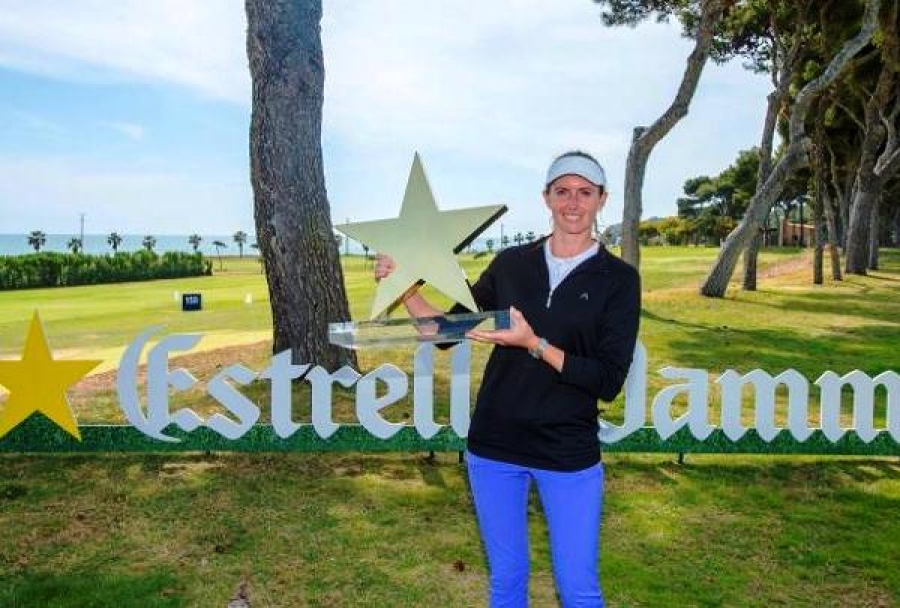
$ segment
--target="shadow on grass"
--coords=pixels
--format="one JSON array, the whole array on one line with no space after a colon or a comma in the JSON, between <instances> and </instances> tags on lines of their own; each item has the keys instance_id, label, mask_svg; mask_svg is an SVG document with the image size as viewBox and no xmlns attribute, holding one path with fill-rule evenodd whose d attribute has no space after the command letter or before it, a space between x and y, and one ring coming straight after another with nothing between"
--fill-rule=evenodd
<instances>
[{"instance_id":1,"label":"shadow on grass","mask_svg":"<svg viewBox=\"0 0 900 608\"><path fill-rule=\"evenodd\" d=\"M24 522L0 531L1 605L132 605L223 605L244 573L251 573L258 605L294 605L330 601L332 605L481 605L484 596L485 568L464 475L455 453L438 454L432 463L421 454L383 455L353 454L301 454L5 456L0 459L0 520ZM900 518L900 463L896 459L688 456L687 465L675 465L672 456L606 455L608 480L602 563L610 605L838 605L851 596L857 605L889 605L900 600ZM541 598L553 598L545 529L537 517L532 524L536 588ZM58 537L60 526L83 525L92 532L76 541Z\"/></svg>"},{"instance_id":2,"label":"shadow on grass","mask_svg":"<svg viewBox=\"0 0 900 608\"><path fill-rule=\"evenodd\" d=\"M159 608L173 608L187 605L183 599L179 599L181 594L176 573L169 571L156 570L143 574L106 574L92 570L72 573L27 572L12 576L0 576L0 605L9 608L43 607L90 608L137 606Z\"/></svg>"},{"instance_id":3,"label":"shadow on grass","mask_svg":"<svg viewBox=\"0 0 900 608\"><path fill-rule=\"evenodd\" d=\"M57 584L34 570L37 566L65 574L68 586L81 577L88 579L100 572L113 579L116 572L156 568L175 572L189 605L224 605L243 576L252 576L251 593L260 605L304 605L316 599L323 605L424 605L433 600L438 605L475 605L483 597L484 570L473 526L474 518L455 453L437 454L434 463L423 453L388 455L347 453L339 454L231 454L20 456L0 456L0 568L21 597L36 597L43 588L53 598ZM120 605L142 605L123 600Z\"/></svg>"},{"instance_id":4,"label":"shadow on grass","mask_svg":"<svg viewBox=\"0 0 900 608\"><path fill-rule=\"evenodd\" d=\"M688 330L668 342L669 351L677 353L678 361L691 367L706 369L715 374L728 368L744 371L759 368L774 374L792 367L812 381L827 370L845 373L857 368L872 374L900 368L900 352L895 346L900 343L900 325L894 322L877 327L836 327L829 335L810 335L803 327L743 328L739 326L707 325L665 317L646 310L643 317L664 324L672 324Z\"/></svg>"},{"instance_id":5,"label":"shadow on grass","mask_svg":"<svg viewBox=\"0 0 900 608\"><path fill-rule=\"evenodd\" d=\"M608 525L604 531L604 574L612 593L624 605L671 605L678 598L696 598L696 605L727 605L731 606L786 605L796 606L893 605L900 600L900 523L894 514L900 511L900 464L896 460L868 459L805 459L767 457L735 459L733 463L722 457L689 456L686 466L638 458L614 459L607 497ZM660 479L669 480L662 489L655 481Z\"/></svg>"},{"instance_id":6,"label":"shadow on grass","mask_svg":"<svg viewBox=\"0 0 900 608\"><path fill-rule=\"evenodd\" d=\"M900 324L900 289L876 290L866 285L860 285L857 293L838 292L795 294L786 295L782 292L770 292L760 289L759 294L773 296L769 298L756 300L740 299L741 304L757 306L766 306L786 311L812 313L818 315L831 315L860 317L894 326ZM880 277L886 280L894 281L899 279Z\"/></svg>"}]
</instances>

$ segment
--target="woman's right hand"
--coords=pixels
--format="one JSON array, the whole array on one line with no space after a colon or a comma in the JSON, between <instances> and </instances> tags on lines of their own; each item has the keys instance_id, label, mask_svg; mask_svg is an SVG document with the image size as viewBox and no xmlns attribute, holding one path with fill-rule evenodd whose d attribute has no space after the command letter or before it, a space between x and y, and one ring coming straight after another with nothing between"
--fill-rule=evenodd
<instances>
[{"instance_id":1,"label":"woman's right hand","mask_svg":"<svg viewBox=\"0 0 900 608\"><path fill-rule=\"evenodd\" d=\"M396 266L394 260L389 256L385 254L378 254L375 256L374 275L377 282L388 276L395 270Z\"/></svg>"},{"instance_id":2,"label":"woman's right hand","mask_svg":"<svg viewBox=\"0 0 900 608\"><path fill-rule=\"evenodd\" d=\"M403 303L412 317L435 317L444 313L430 305L423 296L414 289L409 289ZM387 277L396 270L396 264L391 256L383 254L377 254L375 257L374 270L374 278L379 281Z\"/></svg>"}]
</instances>

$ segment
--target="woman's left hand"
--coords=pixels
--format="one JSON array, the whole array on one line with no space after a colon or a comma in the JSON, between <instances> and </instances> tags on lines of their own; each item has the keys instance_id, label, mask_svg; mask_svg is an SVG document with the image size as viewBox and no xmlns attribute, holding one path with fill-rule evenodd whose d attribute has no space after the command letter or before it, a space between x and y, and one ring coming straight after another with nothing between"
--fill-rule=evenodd
<instances>
[{"instance_id":1,"label":"woman's left hand","mask_svg":"<svg viewBox=\"0 0 900 608\"><path fill-rule=\"evenodd\" d=\"M468 338L480 342L513 347L530 348L534 346L538 340L533 330L521 312L514 307L510 307L510 315L511 325L510 329L492 330L471 330L466 334Z\"/></svg>"}]
</instances>

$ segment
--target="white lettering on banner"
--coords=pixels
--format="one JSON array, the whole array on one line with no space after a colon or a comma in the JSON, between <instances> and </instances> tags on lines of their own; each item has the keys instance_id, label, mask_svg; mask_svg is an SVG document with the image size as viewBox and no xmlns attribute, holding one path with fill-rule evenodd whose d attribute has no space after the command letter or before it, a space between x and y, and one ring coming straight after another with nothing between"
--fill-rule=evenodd
<instances>
[{"instance_id":1,"label":"white lettering on banner","mask_svg":"<svg viewBox=\"0 0 900 608\"><path fill-rule=\"evenodd\" d=\"M330 374L323 368L316 366L310 370L305 379L311 386L311 413L313 428L318 435L323 438L328 438L339 429L340 425L333 421L332 416L333 393L332 388L335 381L345 388L351 388L359 379L361 375L347 365Z\"/></svg>"},{"instance_id":2,"label":"white lettering on banner","mask_svg":"<svg viewBox=\"0 0 900 608\"><path fill-rule=\"evenodd\" d=\"M374 435L381 439L388 439L399 431L405 425L402 423L392 423L384 419L379 412L384 408L397 402L406 396L408 389L408 377L402 370L391 364L382 364L361 378L357 384L356 399L356 407L357 417L361 424ZM387 389L384 395L378 396L377 386L379 380L385 384Z\"/></svg>"},{"instance_id":3,"label":"white lettering on banner","mask_svg":"<svg viewBox=\"0 0 900 608\"><path fill-rule=\"evenodd\" d=\"M276 435L282 438L287 438L297 431L302 425L293 421L292 416L292 381L302 376L310 368L310 364L298 365L292 364L291 351L287 350L274 356L270 365L260 373L259 377L263 379L269 379L271 383L270 392L271 422Z\"/></svg>"},{"instance_id":4,"label":"white lettering on banner","mask_svg":"<svg viewBox=\"0 0 900 608\"><path fill-rule=\"evenodd\" d=\"M853 426L860 438L867 443L874 439L876 432L874 425L874 396L876 385L881 385L886 389L887 399L886 424L893 438L900 441L900 375L892 371L883 372L873 379L858 369L841 377L830 371L823 373L815 382L821 389L822 431L834 443L846 432L840 428L841 388L848 383L853 389Z\"/></svg>"},{"instance_id":5,"label":"white lettering on banner","mask_svg":"<svg viewBox=\"0 0 900 608\"><path fill-rule=\"evenodd\" d=\"M470 421L470 393L471 389L470 374L472 342L465 341L452 348L451 363L450 409L451 427L459 437L467 437Z\"/></svg>"},{"instance_id":6,"label":"white lettering on banner","mask_svg":"<svg viewBox=\"0 0 900 608\"><path fill-rule=\"evenodd\" d=\"M646 370L648 366L646 347L638 340L635 350L632 363L624 386L625 400L625 408L623 425L618 426L601 418L599 422L599 440L604 443L614 443L643 428L646 422L647 378ZM644 370L641 374L638 370Z\"/></svg>"},{"instance_id":7,"label":"white lettering on banner","mask_svg":"<svg viewBox=\"0 0 900 608\"><path fill-rule=\"evenodd\" d=\"M213 414L206 422L206 426L225 437L234 440L239 438L249 431L259 418L260 414L259 408L245 396L234 388L227 380L231 379L242 385L248 385L256 379L257 375L254 371L239 364L234 364L222 370L209 383L208 391L211 396L237 416L239 423L219 413Z\"/></svg>"},{"instance_id":8,"label":"white lettering on banner","mask_svg":"<svg viewBox=\"0 0 900 608\"><path fill-rule=\"evenodd\" d=\"M161 432L171 423L189 432L203 425L230 440L241 438L259 420L260 408L238 390L258 378L271 381L270 411L273 430L281 439L290 437L305 424L294 420L291 393L292 382L301 378L310 385L310 416L313 429L321 438L331 437L341 426L333 420L333 385L354 389L357 421L373 436L387 440L407 425L386 419L382 412L409 394L409 376L395 365L383 364L363 376L347 365L332 373L318 366L292 363L290 350L274 355L270 365L258 374L240 363L226 367L210 381L206 391L229 415L215 413L205 421L189 407L169 412L169 388L184 392L199 383L186 369L169 370L169 353L193 349L202 337L198 335L175 335L164 338L147 353L147 412L142 411L137 385L139 357L150 338L161 330L154 326L138 336L121 357L117 385L122 410L129 422L146 435L167 442L179 441ZM728 369L715 380L721 390L721 428L727 437L736 442L749 431L742 422L744 386L752 388L755 430L764 441L771 442L783 429L776 424L776 391L780 384L787 390L787 429L797 441L806 441L814 431L808 424L809 381L793 368L774 376L757 369L743 375ZM841 427L841 391L846 385L852 388L853 429L864 442L871 442L879 433L874 424L875 391L879 385L886 391L886 430L895 441L900 441L900 375L888 370L873 378L857 370L842 376L828 370L814 382L820 389L821 432L832 442L840 440L848 429ZM654 428L664 440L686 426L693 437L703 441L717 428L710 422L709 373L700 369L665 367L658 372L664 380L684 382L668 384L653 397L649 411ZM599 438L604 443L615 443L644 427L648 412L648 357L645 347L638 341L625 385L624 422L619 425L600 419ZM413 426L421 437L431 439L445 427L434 420L434 344L422 343L415 351L412 395ZM471 342L465 341L450 349L450 426L457 435L464 438L469 430L471 402ZM673 403L686 396L687 412L673 418Z\"/></svg>"},{"instance_id":9,"label":"white lettering on banner","mask_svg":"<svg viewBox=\"0 0 900 608\"><path fill-rule=\"evenodd\" d=\"M428 343L422 343L416 350L414 361L413 416L415 427L419 435L425 439L429 439L436 435L442 427L434 421L433 376L430 372L434 369L434 350Z\"/></svg>"},{"instance_id":10,"label":"white lettering on banner","mask_svg":"<svg viewBox=\"0 0 900 608\"><path fill-rule=\"evenodd\" d=\"M271 386L270 408L273 431L281 438L288 438L304 425L293 420L291 381L301 378L310 385L311 422L316 435L328 439L341 427L333 419L333 385L337 383L346 388L356 387L356 415L361 425L373 435L382 439L390 438L406 425L385 420L380 411L404 398L408 392L408 377L400 368L385 364L363 376L349 366L345 366L332 373L318 366L292 364L290 350L274 355L270 365L258 374L243 365L235 364L220 371L209 383L207 393L237 419L217 413L205 421L191 409L183 408L172 414L169 410L169 387L179 391L190 390L199 381L185 369L169 370L168 353L192 349L202 337L198 335L173 335L162 340L149 351L147 370L147 415L142 412L137 385L139 358L149 339L161 330L155 326L142 334L127 348L120 362L117 385L121 406L128 421L146 435L167 442L180 441L161 432L172 423L189 432L204 425L228 439L239 439L259 420L260 408L231 384L247 385L257 378L270 380ZM434 421L433 401L434 345L425 343L416 350L414 386L414 426L424 437L431 438L443 427ZM452 376L450 385L451 427L463 438L468 432L470 404L470 376L471 344L465 342L451 349ZM379 397L379 385L386 386L386 392Z\"/></svg>"},{"instance_id":11,"label":"white lettering on banner","mask_svg":"<svg viewBox=\"0 0 900 608\"><path fill-rule=\"evenodd\" d=\"M776 389L779 384L785 385L788 391L788 428L795 439L803 442L814 432L808 425L808 408L809 386L805 378L795 370L788 370L774 377L764 371L756 369L745 375L741 375L733 370L728 370L715 381L722 387L722 428L727 437L735 441L741 438L748 429L741 424L742 404L742 387L750 384L755 389L755 419L756 431L762 439L769 443L780 431L775 422L775 409Z\"/></svg>"},{"instance_id":12,"label":"white lettering on banner","mask_svg":"<svg viewBox=\"0 0 900 608\"><path fill-rule=\"evenodd\" d=\"M684 379L689 381L685 384L678 384L667 387L659 392L654 398L652 408L652 418L653 424L662 439L666 439L687 424L695 437L699 439L705 439L713 432L714 428L708 421L708 373L703 370L666 367L660 370L660 375L667 379ZM688 408L686 413L676 419L671 418L671 408L673 400L682 393L686 393L688 398Z\"/></svg>"},{"instance_id":13,"label":"white lettering on banner","mask_svg":"<svg viewBox=\"0 0 900 608\"><path fill-rule=\"evenodd\" d=\"M179 440L162 433L162 429L174 422L187 431L195 430L203 421L191 410L179 410L173 417L169 411L168 402L168 389L170 385L180 390L187 390L197 383L197 379L184 370L168 371L168 354L170 350L188 350L194 347L201 337L194 335L175 335L164 339L151 350L147 360L147 385L148 405L146 417L142 412L137 387L137 376L139 359L144 346L150 338L161 330L161 326L155 326L142 333L126 350L121 358L117 379L117 388L122 410L129 422L143 433L153 438L173 443Z\"/></svg>"}]
</instances>

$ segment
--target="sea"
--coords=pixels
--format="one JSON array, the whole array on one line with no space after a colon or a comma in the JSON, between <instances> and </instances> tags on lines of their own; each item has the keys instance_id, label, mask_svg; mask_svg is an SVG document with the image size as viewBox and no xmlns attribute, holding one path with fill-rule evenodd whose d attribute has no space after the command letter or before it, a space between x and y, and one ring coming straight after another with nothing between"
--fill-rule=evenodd
<instances>
[{"instance_id":1,"label":"sea","mask_svg":"<svg viewBox=\"0 0 900 608\"><path fill-rule=\"evenodd\" d=\"M28 244L28 234L0 234L0 256L34 253L34 249ZM201 235L200 252L207 256L215 256L217 252L213 243L218 240L227 246L221 249L221 254L229 256L238 255L239 250L231 235ZM193 248L188 241L189 235L153 235L156 240L155 252L160 253L170 251L192 252ZM84 252L91 254L111 253L112 249L107 242L108 234L84 234ZM69 252L67 245L72 238L78 238L78 234L46 234L46 241L41 251L60 252ZM119 251L137 251L143 249L142 241L145 235L131 234L121 234L123 240L119 247ZM361 245L349 238L340 245L340 253L362 255L364 251ZM249 235L242 252L246 256L254 256L259 254L258 250L250 245L256 241L253 235ZM487 249L486 238L482 236L476 239L471 248L476 251L483 251ZM493 248L497 250L499 239L494 238Z\"/></svg>"},{"instance_id":2,"label":"sea","mask_svg":"<svg viewBox=\"0 0 900 608\"><path fill-rule=\"evenodd\" d=\"M17 255L34 253L34 249L28 244L28 234L0 234L0 255ZM216 255L215 240L227 244L221 251L222 255L238 255L239 249L231 235L201 235L202 240L199 249L204 255L212 256ZM189 235L153 235L156 240L154 250L158 253L173 251L192 252L193 248L188 241ZM84 253L95 254L111 253L112 249L107 241L108 234L84 234ZM67 245L72 238L78 238L79 234L46 234L46 241L41 250L51 252L69 252ZM130 234L119 234L123 239L118 251L137 251L143 249L142 242L146 235ZM257 249L251 247L251 243L255 242L254 237L249 235L243 251L245 256L259 255Z\"/></svg>"}]
</instances>

